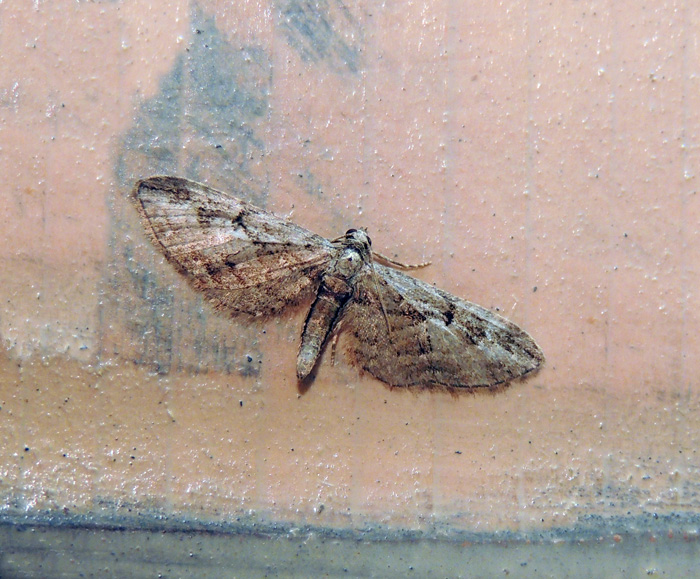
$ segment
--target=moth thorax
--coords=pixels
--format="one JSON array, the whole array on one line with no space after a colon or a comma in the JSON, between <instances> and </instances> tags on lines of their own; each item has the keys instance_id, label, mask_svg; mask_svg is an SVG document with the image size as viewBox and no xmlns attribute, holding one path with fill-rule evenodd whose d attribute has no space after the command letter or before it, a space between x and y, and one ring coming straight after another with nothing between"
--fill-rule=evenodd
<instances>
[{"instance_id":1,"label":"moth thorax","mask_svg":"<svg viewBox=\"0 0 700 579\"><path fill-rule=\"evenodd\" d=\"M327 276L324 280L324 284L327 289L333 294L338 297L346 296L352 293L352 286L344 279L337 277Z\"/></svg>"},{"instance_id":2,"label":"moth thorax","mask_svg":"<svg viewBox=\"0 0 700 579\"><path fill-rule=\"evenodd\" d=\"M347 248L342 251L342 254L338 257L335 268L336 274L343 278L347 279L355 275L361 268L363 264L362 258L359 252L352 248Z\"/></svg>"}]
</instances>

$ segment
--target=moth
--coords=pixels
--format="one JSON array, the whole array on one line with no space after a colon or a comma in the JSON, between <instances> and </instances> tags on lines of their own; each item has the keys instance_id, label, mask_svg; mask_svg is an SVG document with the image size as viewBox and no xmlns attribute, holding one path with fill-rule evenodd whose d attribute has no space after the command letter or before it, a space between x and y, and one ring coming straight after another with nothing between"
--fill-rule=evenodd
<instances>
[{"instance_id":1,"label":"moth","mask_svg":"<svg viewBox=\"0 0 700 579\"><path fill-rule=\"evenodd\" d=\"M298 380L305 381L315 367L327 343L341 336L349 361L390 386L456 390L501 386L540 369L545 356L532 338L519 327L487 309L461 299L396 270L402 265L373 252L370 238L364 229L351 229L332 241L239 199L196 182L172 176L156 176L137 182L131 196L150 238L180 274L216 308L233 316L272 317L295 305L311 304L303 326L296 368Z\"/></svg>"}]
</instances>

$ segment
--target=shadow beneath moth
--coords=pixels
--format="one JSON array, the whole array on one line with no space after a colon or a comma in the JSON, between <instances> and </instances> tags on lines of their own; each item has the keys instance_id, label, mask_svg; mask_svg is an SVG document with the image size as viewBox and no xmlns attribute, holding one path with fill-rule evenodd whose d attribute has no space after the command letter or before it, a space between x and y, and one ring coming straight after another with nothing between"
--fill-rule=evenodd
<instances>
[{"instance_id":1,"label":"shadow beneath moth","mask_svg":"<svg viewBox=\"0 0 700 579\"><path fill-rule=\"evenodd\" d=\"M178 272L216 308L233 316L270 317L294 305L312 304L305 320L297 361L297 376L301 384L309 379L327 343L341 334L348 361L392 387L432 388L455 391L501 387L538 370L544 364L544 355L533 339L519 327L487 309L463 300L397 270L409 268L372 252L370 237L361 229L352 229L331 241L239 199L196 182L172 176L156 176L137 182L131 197L152 240Z\"/></svg>"}]
</instances>

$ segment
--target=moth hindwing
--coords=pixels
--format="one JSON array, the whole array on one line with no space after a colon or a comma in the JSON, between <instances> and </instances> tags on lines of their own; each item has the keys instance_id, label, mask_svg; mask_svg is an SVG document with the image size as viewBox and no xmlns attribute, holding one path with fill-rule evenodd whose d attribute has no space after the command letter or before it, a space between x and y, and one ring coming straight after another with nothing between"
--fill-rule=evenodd
<instances>
[{"instance_id":1,"label":"moth hindwing","mask_svg":"<svg viewBox=\"0 0 700 579\"><path fill-rule=\"evenodd\" d=\"M316 365L329 337L340 333L350 361L390 386L460 389L500 386L538 370L544 362L544 355L533 339L516 325L485 308L459 298L373 260L371 241L365 230L349 229L343 236L331 241L230 195L186 179L169 176L156 176L137 182L132 195L146 231L167 259L215 308L234 316L269 316L281 314L288 306L311 303L303 328L297 363L297 377L304 381Z\"/></svg>"}]
</instances>

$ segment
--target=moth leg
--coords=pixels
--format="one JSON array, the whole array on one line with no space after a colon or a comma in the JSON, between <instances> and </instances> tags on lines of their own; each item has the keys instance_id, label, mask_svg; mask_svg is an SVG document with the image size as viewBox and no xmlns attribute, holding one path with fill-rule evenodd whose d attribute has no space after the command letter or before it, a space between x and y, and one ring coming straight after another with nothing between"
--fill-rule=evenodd
<instances>
[{"instance_id":1,"label":"moth leg","mask_svg":"<svg viewBox=\"0 0 700 579\"><path fill-rule=\"evenodd\" d=\"M343 320L341 319L335 326L331 331L331 339L332 337L331 346L331 365L335 365L336 357L336 353L338 341L342 330Z\"/></svg>"},{"instance_id":2,"label":"moth leg","mask_svg":"<svg viewBox=\"0 0 700 579\"><path fill-rule=\"evenodd\" d=\"M393 267L397 269L408 270L412 270L422 268L431 265L431 262L425 262L417 264L406 264L396 261L381 254L373 251L373 256L376 261L381 264L386 266Z\"/></svg>"}]
</instances>

